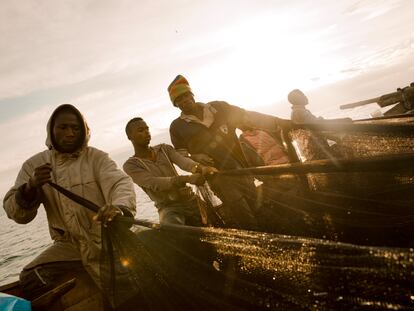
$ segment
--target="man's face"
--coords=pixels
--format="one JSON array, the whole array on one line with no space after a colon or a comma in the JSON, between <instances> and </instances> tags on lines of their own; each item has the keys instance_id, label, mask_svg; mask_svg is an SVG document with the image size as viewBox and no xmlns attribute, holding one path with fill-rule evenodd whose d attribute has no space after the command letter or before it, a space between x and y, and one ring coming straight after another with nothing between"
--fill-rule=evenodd
<instances>
[{"instance_id":1,"label":"man's face","mask_svg":"<svg viewBox=\"0 0 414 311\"><path fill-rule=\"evenodd\" d=\"M175 106L179 108L184 114L191 114L195 109L196 105L193 94L189 92L188 92L186 93L185 93L176 98L176 99L174 102Z\"/></svg>"},{"instance_id":2,"label":"man's face","mask_svg":"<svg viewBox=\"0 0 414 311\"><path fill-rule=\"evenodd\" d=\"M131 125L129 133L129 138L134 144L145 147L149 145L151 138L151 137L148 126L147 125L144 121L136 121L131 124Z\"/></svg>"},{"instance_id":3,"label":"man's face","mask_svg":"<svg viewBox=\"0 0 414 311\"><path fill-rule=\"evenodd\" d=\"M54 120L53 133L54 141L57 146L54 146L60 151L66 153L70 153L74 152L79 148L82 141L82 125L76 114L70 112L66 112L62 111L57 114Z\"/></svg>"},{"instance_id":4,"label":"man's face","mask_svg":"<svg viewBox=\"0 0 414 311\"><path fill-rule=\"evenodd\" d=\"M292 95L291 103L294 105L304 106L308 104L308 98L300 91L299 91L295 93L293 97Z\"/></svg>"}]
</instances>

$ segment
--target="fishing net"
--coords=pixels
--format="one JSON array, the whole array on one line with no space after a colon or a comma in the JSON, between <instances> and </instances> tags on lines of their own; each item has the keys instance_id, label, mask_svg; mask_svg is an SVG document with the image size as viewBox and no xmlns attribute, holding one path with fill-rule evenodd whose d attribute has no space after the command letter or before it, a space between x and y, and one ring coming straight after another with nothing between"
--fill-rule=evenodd
<instances>
[{"instance_id":1,"label":"fishing net","mask_svg":"<svg viewBox=\"0 0 414 311\"><path fill-rule=\"evenodd\" d=\"M370 124L374 121L365 121L342 128L338 127L299 126L288 132L286 142L291 145L300 161L298 164L248 169L224 173L233 175L233 183L243 187L238 180L238 175L250 173L264 184L260 187L259 206L257 217L262 231L319 238L365 245L414 247L414 241L412 237L414 233L414 168L412 164L414 160L414 117L404 117L404 126L393 123L393 119L383 119L381 124Z\"/></svg>"},{"instance_id":2,"label":"fishing net","mask_svg":"<svg viewBox=\"0 0 414 311\"><path fill-rule=\"evenodd\" d=\"M407 248L387 248L360 246L315 239L231 229L166 226L156 229L146 229L136 226L129 228L118 222L104 231L104 254L101 266L102 284L108 298L116 310L292 310L405 309L414 309L414 250Z\"/></svg>"},{"instance_id":3,"label":"fishing net","mask_svg":"<svg viewBox=\"0 0 414 311\"><path fill-rule=\"evenodd\" d=\"M303 189L299 189L295 186L289 189L282 188L292 185L292 181L300 182L285 176L279 178L263 178L264 184L262 185L263 201L256 215L259 222L259 227L261 231L300 236L312 237L350 243L366 245L407 247L414 247L414 241L412 237L414 233L414 214L412 199L402 200L402 195L400 189L388 188L389 200L339 193L331 191L314 191ZM393 200L392 196L400 195L400 200ZM408 188L413 193L414 187L411 183ZM323 174L327 179L331 178L330 174ZM337 178L337 174L332 174ZM343 178L347 178L345 173Z\"/></svg>"},{"instance_id":4,"label":"fishing net","mask_svg":"<svg viewBox=\"0 0 414 311\"><path fill-rule=\"evenodd\" d=\"M145 223L145 227L134 225L142 222L121 217L107 227L102 227L101 287L113 309L120 310L344 310L356 309L369 310L399 309L414 310L414 266L412 194L413 186L413 172L407 157L392 170L385 170L383 158L376 162L382 165L368 171L361 166L352 172L353 176L348 182L361 182L356 189L366 184L366 179L384 186L380 191L388 190L389 199L376 197L375 186L365 192L354 191L352 187L339 189L344 184L336 182L338 178L348 178L348 174L334 169L348 163L335 158L334 165L324 167L328 172L315 172L313 165L295 165L236 172L263 180L261 201L256 212L263 232L222 228L203 228ZM306 129L295 129L291 134L297 145L312 139L331 153L336 151L327 141L327 133L319 132L313 139ZM352 144L363 141L349 136L337 136L336 149L348 148L359 151ZM412 146L412 134L391 136L406 138L407 145ZM239 177L228 174L237 184ZM322 152L322 160L328 158L327 153ZM209 201L209 209L216 207ZM400 140L396 145L403 146Z\"/></svg>"}]
</instances>

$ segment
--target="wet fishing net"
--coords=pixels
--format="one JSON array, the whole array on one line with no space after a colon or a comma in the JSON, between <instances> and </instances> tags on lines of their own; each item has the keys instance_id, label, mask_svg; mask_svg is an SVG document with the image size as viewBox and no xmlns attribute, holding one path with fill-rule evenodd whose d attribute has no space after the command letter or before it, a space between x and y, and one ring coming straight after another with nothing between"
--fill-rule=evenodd
<instances>
[{"instance_id":1,"label":"wet fishing net","mask_svg":"<svg viewBox=\"0 0 414 311\"><path fill-rule=\"evenodd\" d=\"M406 117L403 125L392 123L393 119L383 120L383 124L369 124L373 121L365 121L358 124L335 126L300 126L288 132L286 142L290 144L298 162L279 166L243 169L223 173L233 177L234 184L248 192L248 188L238 181L238 177L249 173L263 183L258 189L261 193L257 217L262 231L318 238L365 245L408 247L414 247L414 212L413 208L414 194L414 117Z\"/></svg>"},{"instance_id":2,"label":"wet fishing net","mask_svg":"<svg viewBox=\"0 0 414 311\"><path fill-rule=\"evenodd\" d=\"M386 133L371 126L359 126L357 131L344 132L298 128L290 131L289 135L301 163L240 170L223 173L231 180L248 195L250 186L240 182L240 175L253 177L263 182L253 199L258 200L256 214L261 232L223 228L202 228L168 225L129 226L119 221L103 229L103 254L101 264L102 287L113 308L119 310L354 310L414 310L414 258L413 231L414 226L413 197L413 132L405 129L388 127Z\"/></svg>"},{"instance_id":3,"label":"wet fishing net","mask_svg":"<svg viewBox=\"0 0 414 311\"><path fill-rule=\"evenodd\" d=\"M360 246L313 239L231 229L179 227L169 226L159 229L144 229L134 226L129 229L118 223L107 230L104 236L104 249L106 256L102 258L101 272L104 290L113 307L121 310L298 310L399 309L414 309L414 250L407 248L384 248Z\"/></svg>"}]
</instances>

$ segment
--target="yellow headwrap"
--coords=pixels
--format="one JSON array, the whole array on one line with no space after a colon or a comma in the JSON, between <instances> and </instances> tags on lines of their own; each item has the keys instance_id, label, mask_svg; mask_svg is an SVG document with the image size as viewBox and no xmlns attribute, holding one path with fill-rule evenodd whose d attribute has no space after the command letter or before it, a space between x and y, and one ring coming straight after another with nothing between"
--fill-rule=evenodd
<instances>
[{"instance_id":1,"label":"yellow headwrap","mask_svg":"<svg viewBox=\"0 0 414 311\"><path fill-rule=\"evenodd\" d=\"M189 92L193 94L188 82L185 77L181 76L183 75L178 75L171 83L168 88L169 95L172 102L174 103L175 100L181 95L185 93Z\"/></svg>"}]
</instances>

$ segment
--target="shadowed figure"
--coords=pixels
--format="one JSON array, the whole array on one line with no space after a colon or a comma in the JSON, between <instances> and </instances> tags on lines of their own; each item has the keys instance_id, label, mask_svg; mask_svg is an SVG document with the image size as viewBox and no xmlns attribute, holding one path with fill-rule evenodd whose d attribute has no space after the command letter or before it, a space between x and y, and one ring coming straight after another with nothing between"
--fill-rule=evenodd
<instances>
[{"instance_id":1,"label":"shadowed figure","mask_svg":"<svg viewBox=\"0 0 414 311\"><path fill-rule=\"evenodd\" d=\"M170 134L173 145L182 154L190 157L200 163L213 166L220 170L228 170L237 169L249 166L242 150L235 129L245 126L265 128L271 131L276 131L285 120L251 111L247 111L239 107L231 105L223 101L215 101L206 103L196 102L192 91L187 80L179 74L168 87L170 98L174 106L181 110L181 115L170 124ZM208 180L212 189L223 203L224 214L226 223L235 228L257 229L257 221L255 215L257 208L256 190L252 177L246 176L239 178L237 182L224 176L218 178L214 176Z\"/></svg>"}]
</instances>

